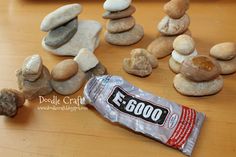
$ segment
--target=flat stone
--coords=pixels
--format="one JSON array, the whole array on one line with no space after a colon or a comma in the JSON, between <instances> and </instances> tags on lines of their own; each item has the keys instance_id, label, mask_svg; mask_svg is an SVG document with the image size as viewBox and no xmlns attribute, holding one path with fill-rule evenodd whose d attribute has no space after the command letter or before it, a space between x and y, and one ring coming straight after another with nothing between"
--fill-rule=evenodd
<instances>
[{"instance_id":1,"label":"flat stone","mask_svg":"<svg viewBox=\"0 0 236 157\"><path fill-rule=\"evenodd\" d=\"M73 37L67 43L63 45L58 48L53 48L45 44L44 39L42 41L42 45L45 50L50 52L56 55L63 56L76 56L82 48L86 48L91 49L89 50L93 52L98 46L99 44L99 36L101 29L102 29L101 24L96 21L90 20L80 20L82 21L78 21L78 26L77 31Z\"/></svg>"},{"instance_id":2,"label":"flat stone","mask_svg":"<svg viewBox=\"0 0 236 157\"><path fill-rule=\"evenodd\" d=\"M197 56L198 54L198 52L196 50L191 53L192 54L187 55L183 55L178 52L174 50L173 50L172 54L172 58L177 62L181 64L183 63L186 58L193 56Z\"/></svg>"},{"instance_id":3,"label":"flat stone","mask_svg":"<svg viewBox=\"0 0 236 157\"><path fill-rule=\"evenodd\" d=\"M199 56L189 57L186 59L184 61L181 67L180 73L185 77L193 81L197 82L208 81L212 80L216 78L220 75L221 69L219 63L216 62L216 60L211 58L207 56L201 55L197 55Z\"/></svg>"},{"instance_id":4,"label":"flat stone","mask_svg":"<svg viewBox=\"0 0 236 157\"><path fill-rule=\"evenodd\" d=\"M236 44L232 42L223 42L225 43L221 43L216 45L212 47L210 51L210 55L218 59L223 60L230 60L235 57L236 57Z\"/></svg>"},{"instance_id":5,"label":"flat stone","mask_svg":"<svg viewBox=\"0 0 236 157\"><path fill-rule=\"evenodd\" d=\"M77 62L72 59L68 59L64 60L58 63L52 70L51 75L53 80L59 81L63 81L68 79L75 75L78 71L78 66Z\"/></svg>"},{"instance_id":6,"label":"flat stone","mask_svg":"<svg viewBox=\"0 0 236 157\"><path fill-rule=\"evenodd\" d=\"M85 73L80 70L78 70L77 74L70 78L70 79L63 81L59 81L51 80L51 83L54 90L58 93L64 95L69 95L73 94L79 90L85 82L86 78L86 77Z\"/></svg>"},{"instance_id":7,"label":"flat stone","mask_svg":"<svg viewBox=\"0 0 236 157\"><path fill-rule=\"evenodd\" d=\"M178 19L182 17L185 13L187 10L189 6L189 0L170 0L169 2L164 5L164 12L170 17L174 19Z\"/></svg>"},{"instance_id":8,"label":"flat stone","mask_svg":"<svg viewBox=\"0 0 236 157\"><path fill-rule=\"evenodd\" d=\"M78 22L77 18L75 18L67 23L54 29L50 31L46 37L44 38L45 42L45 44L54 48L57 48L69 41L74 35L76 33L78 26Z\"/></svg>"},{"instance_id":9,"label":"flat stone","mask_svg":"<svg viewBox=\"0 0 236 157\"><path fill-rule=\"evenodd\" d=\"M170 56L169 63L169 68L175 73L179 73L181 68L181 64L177 62L171 57Z\"/></svg>"},{"instance_id":10,"label":"flat stone","mask_svg":"<svg viewBox=\"0 0 236 157\"><path fill-rule=\"evenodd\" d=\"M216 79L209 81L199 82L195 82L185 78L182 74L177 74L174 79L173 84L174 82L174 87L175 87L177 91L184 95L191 96L203 96L212 95L218 93L223 87L224 82L222 76L218 76Z\"/></svg>"},{"instance_id":11,"label":"flat stone","mask_svg":"<svg viewBox=\"0 0 236 157\"><path fill-rule=\"evenodd\" d=\"M25 80L24 79L22 75L22 69L18 70L16 75L18 80L18 86L19 88L23 93L26 99L32 100L33 99L38 97L39 96L43 96L49 94L52 90L50 82L51 78L50 74L48 70L45 66L43 66L41 75L40 76L37 80L33 81L34 82Z\"/></svg>"},{"instance_id":12,"label":"flat stone","mask_svg":"<svg viewBox=\"0 0 236 157\"><path fill-rule=\"evenodd\" d=\"M123 68L127 73L138 76L143 77L145 77L151 74L152 72L152 65L147 55L144 51L136 50L132 50L131 53L131 58L125 58L123 61Z\"/></svg>"},{"instance_id":13,"label":"flat stone","mask_svg":"<svg viewBox=\"0 0 236 157\"><path fill-rule=\"evenodd\" d=\"M131 16L129 17L120 19L112 20L108 20L106 27L107 31L111 33L118 33L130 30L131 29L135 26L135 19Z\"/></svg>"},{"instance_id":14,"label":"flat stone","mask_svg":"<svg viewBox=\"0 0 236 157\"><path fill-rule=\"evenodd\" d=\"M42 69L42 58L37 54L30 56L25 59L22 66L22 74L24 78L25 79L29 81L34 81L40 77Z\"/></svg>"},{"instance_id":15,"label":"flat stone","mask_svg":"<svg viewBox=\"0 0 236 157\"><path fill-rule=\"evenodd\" d=\"M115 33L115 34L107 32L105 34L105 40L109 43L115 45L126 46L131 45L136 43L142 39L144 35L144 31L142 26L137 24L130 30L125 32L119 33Z\"/></svg>"},{"instance_id":16,"label":"flat stone","mask_svg":"<svg viewBox=\"0 0 236 157\"><path fill-rule=\"evenodd\" d=\"M195 43L193 39L191 39L193 38L189 36L184 34L185 35L180 35L177 37L176 38L173 43L173 46L175 50L179 53L183 55L188 55L192 53L195 49Z\"/></svg>"},{"instance_id":17,"label":"flat stone","mask_svg":"<svg viewBox=\"0 0 236 157\"><path fill-rule=\"evenodd\" d=\"M106 19L119 19L131 16L134 12L135 14L136 9L135 7L131 5L131 6L124 10L115 12L106 11L103 15L103 18Z\"/></svg>"},{"instance_id":18,"label":"flat stone","mask_svg":"<svg viewBox=\"0 0 236 157\"><path fill-rule=\"evenodd\" d=\"M59 8L47 15L43 20L40 27L41 30L47 32L55 28L64 24L78 16L81 12L82 10L82 6L79 4L68 4L70 5L66 5Z\"/></svg>"},{"instance_id":19,"label":"flat stone","mask_svg":"<svg viewBox=\"0 0 236 157\"><path fill-rule=\"evenodd\" d=\"M104 9L108 11L114 12L117 11L121 11L127 9L130 5L132 1L133 0L106 0L103 6Z\"/></svg>"},{"instance_id":20,"label":"flat stone","mask_svg":"<svg viewBox=\"0 0 236 157\"><path fill-rule=\"evenodd\" d=\"M228 74L232 74L236 72L236 57L233 58L233 59L226 61L221 60L217 60L217 61L219 64L221 68L221 74L227 75Z\"/></svg>"},{"instance_id":21,"label":"flat stone","mask_svg":"<svg viewBox=\"0 0 236 157\"><path fill-rule=\"evenodd\" d=\"M181 34L187 30L190 24L190 20L188 15L186 13L184 16L179 19L173 19L168 16L166 16L159 22L158 27L158 32L159 30L162 34L167 35L176 35Z\"/></svg>"}]
</instances>

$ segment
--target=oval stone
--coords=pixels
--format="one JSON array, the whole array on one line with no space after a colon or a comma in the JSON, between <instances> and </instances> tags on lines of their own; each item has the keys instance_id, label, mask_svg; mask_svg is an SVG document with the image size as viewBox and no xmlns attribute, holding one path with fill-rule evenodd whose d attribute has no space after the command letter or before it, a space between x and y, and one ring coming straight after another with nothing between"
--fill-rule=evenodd
<instances>
[{"instance_id":1,"label":"oval stone","mask_svg":"<svg viewBox=\"0 0 236 157\"><path fill-rule=\"evenodd\" d=\"M127 31L134 27L135 23L135 19L131 16L130 17L114 20L109 20L107 23L106 28L108 32L113 33L118 33L122 32Z\"/></svg>"},{"instance_id":2,"label":"oval stone","mask_svg":"<svg viewBox=\"0 0 236 157\"><path fill-rule=\"evenodd\" d=\"M51 74L53 79L57 81L61 81L66 80L70 78L75 75L78 71L78 66L77 62L72 59L67 59L65 60L64 60L57 64L52 70Z\"/></svg>"},{"instance_id":3,"label":"oval stone","mask_svg":"<svg viewBox=\"0 0 236 157\"><path fill-rule=\"evenodd\" d=\"M119 33L115 33L115 34L107 32L105 34L105 40L109 43L115 45L126 46L134 44L141 40L144 35L144 31L142 26L137 24L130 30L125 32Z\"/></svg>"},{"instance_id":4,"label":"oval stone","mask_svg":"<svg viewBox=\"0 0 236 157\"><path fill-rule=\"evenodd\" d=\"M194 51L195 47L195 43L193 39L191 39L193 38L189 36L184 34L185 35L180 35L177 37L176 38L173 43L173 46L175 50L179 53L184 55L188 55L192 53Z\"/></svg>"},{"instance_id":5,"label":"oval stone","mask_svg":"<svg viewBox=\"0 0 236 157\"><path fill-rule=\"evenodd\" d=\"M216 45L212 47L210 51L210 55L218 59L223 60L230 60L235 57L236 57L236 44L232 42L223 42L225 43L221 43Z\"/></svg>"},{"instance_id":6,"label":"oval stone","mask_svg":"<svg viewBox=\"0 0 236 157\"><path fill-rule=\"evenodd\" d=\"M191 96L203 96L212 95L218 93L223 87L224 82L222 76L218 76L218 77L210 81L199 82L195 82L190 80L186 78L181 74L177 74L175 77L173 82L174 86L178 92L184 95Z\"/></svg>"},{"instance_id":7,"label":"oval stone","mask_svg":"<svg viewBox=\"0 0 236 157\"><path fill-rule=\"evenodd\" d=\"M221 74L228 75L226 74L231 74L236 72L236 57L233 58L233 59L226 61L221 60L217 60L221 68Z\"/></svg>"},{"instance_id":8,"label":"oval stone","mask_svg":"<svg viewBox=\"0 0 236 157\"><path fill-rule=\"evenodd\" d=\"M124 10L129 7L132 1L133 0L106 0L104 4L103 3L103 7L105 10L113 12L120 11Z\"/></svg>"},{"instance_id":9,"label":"oval stone","mask_svg":"<svg viewBox=\"0 0 236 157\"><path fill-rule=\"evenodd\" d=\"M170 17L174 19L178 19L182 17L185 13L189 6L189 0L172 0L170 1L164 5L164 12Z\"/></svg>"},{"instance_id":10,"label":"oval stone","mask_svg":"<svg viewBox=\"0 0 236 157\"><path fill-rule=\"evenodd\" d=\"M106 11L103 15L103 18L106 19L119 19L131 16L134 12L135 14L136 9L135 7L131 5L131 6L124 10L115 12Z\"/></svg>"},{"instance_id":11,"label":"oval stone","mask_svg":"<svg viewBox=\"0 0 236 157\"><path fill-rule=\"evenodd\" d=\"M212 80L219 76L221 71L220 65L213 59L207 56L201 55L200 55L193 57L189 57L186 59L184 61L181 67L180 72L183 76L193 81L199 82L203 81L207 81Z\"/></svg>"},{"instance_id":12,"label":"oval stone","mask_svg":"<svg viewBox=\"0 0 236 157\"><path fill-rule=\"evenodd\" d=\"M166 16L162 19L158 25L158 32L159 30L162 34L167 35L176 35L180 34L184 32L188 29L190 22L189 16L186 13L184 16L179 19L173 19L168 16Z\"/></svg>"}]
</instances>

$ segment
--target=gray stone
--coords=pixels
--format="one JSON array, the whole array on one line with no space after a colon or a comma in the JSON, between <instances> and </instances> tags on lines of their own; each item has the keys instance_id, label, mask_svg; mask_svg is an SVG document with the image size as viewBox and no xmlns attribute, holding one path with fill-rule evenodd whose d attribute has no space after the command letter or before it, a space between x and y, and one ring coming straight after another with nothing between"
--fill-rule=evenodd
<instances>
[{"instance_id":1,"label":"gray stone","mask_svg":"<svg viewBox=\"0 0 236 157\"><path fill-rule=\"evenodd\" d=\"M45 42L45 44L54 48L57 48L69 41L74 35L76 33L78 26L78 22L77 18L75 18L67 23L54 29L50 31L46 37L44 38Z\"/></svg>"},{"instance_id":2,"label":"gray stone","mask_svg":"<svg viewBox=\"0 0 236 157\"><path fill-rule=\"evenodd\" d=\"M103 8L108 11L120 11L125 9L129 7L132 1L133 0L106 0L104 3Z\"/></svg>"},{"instance_id":3,"label":"gray stone","mask_svg":"<svg viewBox=\"0 0 236 157\"><path fill-rule=\"evenodd\" d=\"M125 46L134 44L141 40L144 34L144 31L142 26L137 24L130 30L125 32L119 33L115 33L115 34L107 32L105 34L105 40L109 43L115 45Z\"/></svg>"},{"instance_id":4,"label":"gray stone","mask_svg":"<svg viewBox=\"0 0 236 157\"><path fill-rule=\"evenodd\" d=\"M90 69L87 73L86 71L87 79L89 79L94 76L106 75L107 74L107 70L105 66L103 64L99 63L98 62L98 66L97 64L94 68Z\"/></svg>"},{"instance_id":5,"label":"gray stone","mask_svg":"<svg viewBox=\"0 0 236 157\"><path fill-rule=\"evenodd\" d=\"M80 14L82 10L82 6L79 4L68 4L70 5L66 5L59 8L47 15L43 20L40 27L41 30L47 32L59 26L64 24L78 16Z\"/></svg>"},{"instance_id":6,"label":"gray stone","mask_svg":"<svg viewBox=\"0 0 236 157\"><path fill-rule=\"evenodd\" d=\"M99 36L101 29L102 29L101 24L96 21L90 20L79 20L78 22L78 26L76 34L65 44L61 46L58 48L53 48L45 44L44 40L43 38L42 44L43 48L48 51L56 55L63 56L76 56L82 48L86 48L91 49L89 50L93 52L98 46L99 44Z\"/></svg>"}]
</instances>

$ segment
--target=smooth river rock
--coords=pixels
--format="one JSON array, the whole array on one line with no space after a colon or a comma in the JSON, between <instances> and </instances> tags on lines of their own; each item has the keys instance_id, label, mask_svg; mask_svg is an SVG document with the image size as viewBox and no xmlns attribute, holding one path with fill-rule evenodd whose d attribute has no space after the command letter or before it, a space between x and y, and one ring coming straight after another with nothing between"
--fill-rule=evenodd
<instances>
[{"instance_id":1,"label":"smooth river rock","mask_svg":"<svg viewBox=\"0 0 236 157\"><path fill-rule=\"evenodd\" d=\"M103 15L103 18L106 19L119 19L131 16L134 12L135 14L136 9L135 7L131 5L131 6L124 10L115 12L106 11Z\"/></svg>"},{"instance_id":2,"label":"smooth river rock","mask_svg":"<svg viewBox=\"0 0 236 157\"><path fill-rule=\"evenodd\" d=\"M101 29L102 29L101 24L96 21L90 20L80 20L82 21L78 21L78 26L76 34L65 44L56 49L46 45L43 38L42 44L43 48L48 51L56 55L63 56L76 56L80 50L80 49L85 48L91 49L89 50L93 52L98 46L99 44L99 36Z\"/></svg>"},{"instance_id":3,"label":"smooth river rock","mask_svg":"<svg viewBox=\"0 0 236 157\"><path fill-rule=\"evenodd\" d=\"M164 12L170 17L174 19L178 19L182 17L185 13L187 10L189 6L189 0L170 0L169 2L164 5Z\"/></svg>"},{"instance_id":4,"label":"smooth river rock","mask_svg":"<svg viewBox=\"0 0 236 157\"><path fill-rule=\"evenodd\" d=\"M131 45L136 43L142 39L144 35L144 31L142 26L137 24L130 30L125 32L118 33L112 34L114 33L109 33L108 30L105 34L105 40L109 43L115 45L126 46Z\"/></svg>"},{"instance_id":5,"label":"smooth river rock","mask_svg":"<svg viewBox=\"0 0 236 157\"><path fill-rule=\"evenodd\" d=\"M107 31L111 33L117 33L124 32L129 30L135 26L135 20L131 15L130 17L124 18L113 20L108 20L106 27Z\"/></svg>"},{"instance_id":6,"label":"smooth river rock","mask_svg":"<svg viewBox=\"0 0 236 157\"><path fill-rule=\"evenodd\" d=\"M75 18L67 23L54 29L50 31L44 39L45 40L45 44L51 47L56 48L57 48L69 41L74 35L76 33L78 26L78 22L77 18Z\"/></svg>"},{"instance_id":7,"label":"smooth river rock","mask_svg":"<svg viewBox=\"0 0 236 157\"><path fill-rule=\"evenodd\" d=\"M172 58L174 57L170 57L169 62L169 68L175 73L179 73L181 68L181 64L177 62Z\"/></svg>"},{"instance_id":8,"label":"smooth river rock","mask_svg":"<svg viewBox=\"0 0 236 157\"><path fill-rule=\"evenodd\" d=\"M188 35L182 34L184 35L180 35L177 37L176 38L173 43L173 46L175 50L179 53L183 55L188 55L192 53L195 49L195 43L192 37Z\"/></svg>"},{"instance_id":9,"label":"smooth river rock","mask_svg":"<svg viewBox=\"0 0 236 157\"><path fill-rule=\"evenodd\" d=\"M212 47L210 51L210 55L218 59L223 60L230 60L234 58L235 56L236 58L236 44L232 42L223 42L225 43L221 43L216 45Z\"/></svg>"},{"instance_id":10,"label":"smooth river rock","mask_svg":"<svg viewBox=\"0 0 236 157\"><path fill-rule=\"evenodd\" d=\"M221 69L221 74L227 75L228 74L232 74L236 72L236 57L233 58L233 59L226 61L221 60L217 60L217 61L220 65Z\"/></svg>"},{"instance_id":11,"label":"smooth river rock","mask_svg":"<svg viewBox=\"0 0 236 157\"><path fill-rule=\"evenodd\" d=\"M175 77L173 82L174 86L178 92L184 95L191 96L203 96L212 95L218 93L223 87L224 82L222 76L218 76L217 78L210 81L200 82L195 82L190 80L186 78L181 74L177 74Z\"/></svg>"},{"instance_id":12,"label":"smooth river rock","mask_svg":"<svg viewBox=\"0 0 236 157\"><path fill-rule=\"evenodd\" d=\"M68 4L70 5L66 5L59 8L47 15L43 20L40 27L41 30L47 32L71 20L76 17L80 14L82 10L82 6L79 4Z\"/></svg>"},{"instance_id":13,"label":"smooth river rock","mask_svg":"<svg viewBox=\"0 0 236 157\"><path fill-rule=\"evenodd\" d=\"M113 12L120 11L127 9L130 5L132 1L133 0L106 0L103 5L103 7L105 10Z\"/></svg>"}]
</instances>

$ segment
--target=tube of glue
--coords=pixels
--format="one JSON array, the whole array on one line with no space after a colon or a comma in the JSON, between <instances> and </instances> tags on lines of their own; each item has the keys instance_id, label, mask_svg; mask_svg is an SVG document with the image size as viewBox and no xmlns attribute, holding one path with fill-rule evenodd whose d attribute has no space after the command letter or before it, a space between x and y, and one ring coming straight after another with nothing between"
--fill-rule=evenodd
<instances>
[{"instance_id":1,"label":"tube of glue","mask_svg":"<svg viewBox=\"0 0 236 157\"><path fill-rule=\"evenodd\" d=\"M143 134L159 141L171 147L178 149L190 157L191 155L205 117L203 113L198 112L193 109L183 106L177 104L165 99L146 92L132 85L119 76L104 75L91 78L87 83L84 89L84 104L90 104L95 107L98 112L106 118L113 122L117 122L135 131Z\"/></svg>"}]
</instances>

